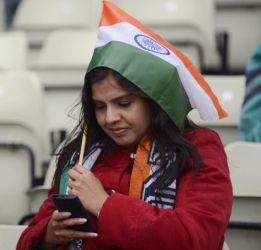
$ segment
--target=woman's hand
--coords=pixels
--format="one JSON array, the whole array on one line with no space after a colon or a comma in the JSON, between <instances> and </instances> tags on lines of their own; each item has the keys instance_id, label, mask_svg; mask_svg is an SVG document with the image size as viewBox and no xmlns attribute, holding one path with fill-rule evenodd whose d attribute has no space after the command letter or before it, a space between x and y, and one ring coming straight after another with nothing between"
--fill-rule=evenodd
<instances>
[{"instance_id":1,"label":"woman's hand","mask_svg":"<svg viewBox=\"0 0 261 250\"><path fill-rule=\"evenodd\" d=\"M69 242L76 238L92 238L97 237L97 233L88 233L74 230L69 228L70 226L83 224L87 221L86 220L85 218L70 218L71 215L70 212L58 212L56 209L53 213L51 218L47 226L43 242L42 243L46 245L51 244L49 245L56 244L64 244Z\"/></svg>"},{"instance_id":2,"label":"woman's hand","mask_svg":"<svg viewBox=\"0 0 261 250\"><path fill-rule=\"evenodd\" d=\"M107 194L98 178L96 178L92 172L86 169L82 166L77 164L74 168L68 171L68 174L71 179L68 184L69 188L69 194L72 194L78 196L86 210L97 216L99 213L105 201L109 195Z\"/></svg>"}]
</instances>

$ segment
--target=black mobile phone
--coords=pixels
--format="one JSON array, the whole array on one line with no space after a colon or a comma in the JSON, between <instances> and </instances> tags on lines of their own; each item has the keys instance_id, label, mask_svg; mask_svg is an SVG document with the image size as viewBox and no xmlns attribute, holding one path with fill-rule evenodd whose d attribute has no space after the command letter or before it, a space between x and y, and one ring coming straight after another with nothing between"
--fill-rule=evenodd
<instances>
[{"instance_id":1,"label":"black mobile phone","mask_svg":"<svg viewBox=\"0 0 261 250\"><path fill-rule=\"evenodd\" d=\"M71 218L86 218L87 222L83 224L79 225L75 225L71 226L72 229L80 231L91 232L96 232L95 228L94 227L91 223L90 217L85 209L82 204L80 200L77 196L73 195L64 195L54 194L56 195L52 195L52 199L55 205L59 212L70 212L71 214Z\"/></svg>"}]
</instances>

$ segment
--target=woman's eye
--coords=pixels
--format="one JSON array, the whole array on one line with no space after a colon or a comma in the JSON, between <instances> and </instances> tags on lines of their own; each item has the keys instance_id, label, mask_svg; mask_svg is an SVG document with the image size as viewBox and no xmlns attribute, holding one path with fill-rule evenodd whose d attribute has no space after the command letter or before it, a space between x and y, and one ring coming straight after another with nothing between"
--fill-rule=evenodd
<instances>
[{"instance_id":1,"label":"woman's eye","mask_svg":"<svg viewBox=\"0 0 261 250\"><path fill-rule=\"evenodd\" d=\"M121 101L117 104L121 107L129 107L131 103L130 101Z\"/></svg>"},{"instance_id":2,"label":"woman's eye","mask_svg":"<svg viewBox=\"0 0 261 250\"><path fill-rule=\"evenodd\" d=\"M101 110L106 106L104 104L96 103L94 103L94 108L97 110Z\"/></svg>"}]
</instances>

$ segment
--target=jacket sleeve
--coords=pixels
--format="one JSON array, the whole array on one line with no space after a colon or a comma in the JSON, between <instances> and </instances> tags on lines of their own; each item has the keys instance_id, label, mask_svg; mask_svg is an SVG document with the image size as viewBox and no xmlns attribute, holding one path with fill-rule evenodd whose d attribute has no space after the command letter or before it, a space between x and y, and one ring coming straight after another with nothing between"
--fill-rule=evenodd
<instances>
[{"instance_id":1,"label":"jacket sleeve","mask_svg":"<svg viewBox=\"0 0 261 250\"><path fill-rule=\"evenodd\" d=\"M202 159L202 168L196 175L191 169L180 179L177 192L175 209L160 209L143 201L119 194L114 194L107 199L103 206L99 216L98 227L98 232L100 239L104 244L117 246L124 249L146 249L198 250L217 250L222 249L225 231L229 220L232 204L232 188L229 175L226 156L221 142L217 134L211 130L203 129L199 129L189 135L188 139L196 148Z\"/></svg>"},{"instance_id":2,"label":"jacket sleeve","mask_svg":"<svg viewBox=\"0 0 261 250\"><path fill-rule=\"evenodd\" d=\"M48 192L48 197L44 202L40 208L39 211L28 226L21 235L16 247L17 250L34 249L34 246L37 246L43 235L47 225L49 221L54 210L56 209L50 197L50 196L56 192L57 191L53 188Z\"/></svg>"}]
</instances>

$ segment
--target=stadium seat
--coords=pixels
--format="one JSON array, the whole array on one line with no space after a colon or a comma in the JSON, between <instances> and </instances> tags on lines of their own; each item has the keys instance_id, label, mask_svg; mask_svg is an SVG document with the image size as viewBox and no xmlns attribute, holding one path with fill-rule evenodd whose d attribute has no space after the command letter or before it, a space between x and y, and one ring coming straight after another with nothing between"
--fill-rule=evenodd
<instances>
[{"instance_id":1,"label":"stadium seat","mask_svg":"<svg viewBox=\"0 0 261 250\"><path fill-rule=\"evenodd\" d=\"M32 178L34 169L35 158L32 149L24 143L14 142L3 142L0 139L0 160L1 168L0 166L1 173L3 177L0 186L0 197L1 201L0 220L0 224L18 224L19 221L24 214L29 212L29 203L30 201L27 195L27 191L31 188L33 180Z\"/></svg>"},{"instance_id":2,"label":"stadium seat","mask_svg":"<svg viewBox=\"0 0 261 250\"><path fill-rule=\"evenodd\" d=\"M227 53L228 67L228 71L243 74L245 70L248 61L258 43L260 43L261 39L261 31L260 27L261 19L261 0L217 0L216 5L216 28L218 32L226 32L228 35L228 49Z\"/></svg>"},{"instance_id":3,"label":"stadium seat","mask_svg":"<svg viewBox=\"0 0 261 250\"><path fill-rule=\"evenodd\" d=\"M18 32L4 32L0 33L0 71L7 70L21 70L26 69L27 65L26 66L27 56L27 39L25 33L16 31Z\"/></svg>"},{"instance_id":4,"label":"stadium seat","mask_svg":"<svg viewBox=\"0 0 261 250\"><path fill-rule=\"evenodd\" d=\"M206 75L205 78L214 92L217 96L221 103L221 104L228 114L228 117L220 120L214 121L203 121L199 116L198 112L194 109L189 115L190 119L194 122L200 126L204 126L209 127L217 131L220 135L224 145L226 145L231 142L239 140L238 126L240 115L241 109L241 105L243 101L244 95L245 81L245 77L241 75L237 76L222 76Z\"/></svg>"},{"instance_id":5,"label":"stadium seat","mask_svg":"<svg viewBox=\"0 0 261 250\"><path fill-rule=\"evenodd\" d=\"M228 163L230 168L230 172L233 185L234 195L238 197L261 197L261 184L260 179L261 181L260 161L261 147L261 143L241 142L233 142L235 143L228 144L225 148L228 158ZM261 213L258 214L261 220Z\"/></svg>"},{"instance_id":6,"label":"stadium seat","mask_svg":"<svg viewBox=\"0 0 261 250\"><path fill-rule=\"evenodd\" d=\"M0 75L0 87L1 91L0 122L1 125L14 125L23 127L32 132L36 140L39 145L40 151L42 155L50 155L50 148L48 134L46 127L46 113L44 108L43 91L43 87L37 75L31 72L27 71L9 71Z\"/></svg>"},{"instance_id":7,"label":"stadium seat","mask_svg":"<svg viewBox=\"0 0 261 250\"><path fill-rule=\"evenodd\" d=\"M86 69L91 58L97 37L97 29L75 29L73 30L60 30L52 32L47 38L40 53L38 62L36 66L37 69L52 69L56 70L63 69Z\"/></svg>"},{"instance_id":8,"label":"stadium seat","mask_svg":"<svg viewBox=\"0 0 261 250\"><path fill-rule=\"evenodd\" d=\"M44 0L46 1L38 0L25 0L27 1L22 1L15 15L13 26L14 29L25 30L29 35L29 41L31 45L35 46L39 46L42 42L44 38L50 31L62 28L86 28L90 26L91 9L89 1L83 0Z\"/></svg>"},{"instance_id":9,"label":"stadium seat","mask_svg":"<svg viewBox=\"0 0 261 250\"><path fill-rule=\"evenodd\" d=\"M257 250L261 245L261 194L261 184L260 180L261 178L260 163L261 143L239 142L235 142L226 146L225 149L227 156L234 193L234 199L232 213L229 228L226 234L226 239L231 249L240 249Z\"/></svg>"},{"instance_id":10,"label":"stadium seat","mask_svg":"<svg viewBox=\"0 0 261 250\"><path fill-rule=\"evenodd\" d=\"M40 53L38 62L31 69L38 73L39 76L45 87L46 101L46 107L48 118L48 126L50 130L58 130L63 129L70 130L74 125L74 121L68 117L67 113L70 109L79 99L84 80L84 76L93 52L94 46L97 36L97 29L91 30L61 30L52 32L48 37Z\"/></svg>"},{"instance_id":11,"label":"stadium seat","mask_svg":"<svg viewBox=\"0 0 261 250\"><path fill-rule=\"evenodd\" d=\"M57 88L53 87L47 87L45 91L45 108L47 116L47 122L48 130L57 137L61 137L61 139L64 139L62 133L68 134L74 127L78 121L78 118L80 110L80 106L77 105L80 101L81 90L82 86L68 87L63 87L61 86ZM55 139L55 143L53 150L57 145L57 140ZM60 140L58 144L62 141ZM83 79L82 82L83 85Z\"/></svg>"},{"instance_id":12,"label":"stadium seat","mask_svg":"<svg viewBox=\"0 0 261 250\"><path fill-rule=\"evenodd\" d=\"M44 184L40 186L37 186L33 188L29 191L30 201L30 213L35 213L39 210L40 206L46 198L48 194L49 189L51 188L54 175L56 168L56 156L53 156L49 164L46 174L44 182Z\"/></svg>"},{"instance_id":13,"label":"stadium seat","mask_svg":"<svg viewBox=\"0 0 261 250\"><path fill-rule=\"evenodd\" d=\"M26 229L26 226L10 225L0 225L0 249L5 250L12 250L16 249L16 245L22 232Z\"/></svg>"},{"instance_id":14,"label":"stadium seat","mask_svg":"<svg viewBox=\"0 0 261 250\"><path fill-rule=\"evenodd\" d=\"M23 217L25 222L26 222L26 218L30 218L36 214L44 200L46 199L48 195L48 191L49 191L52 185L56 167L57 154L63 145L65 141L64 141L56 148L55 153L49 163L45 177L43 185L41 185L34 187L29 190L28 194L30 198L30 211L29 213L24 215Z\"/></svg>"},{"instance_id":15,"label":"stadium seat","mask_svg":"<svg viewBox=\"0 0 261 250\"><path fill-rule=\"evenodd\" d=\"M198 1L188 0L166 0L162 1L154 0L145 0L141 1L137 0L113 0L117 5L122 8L142 22L152 28L166 39L178 47L178 45L195 47L198 51L202 64L213 64L218 67L219 60L216 49L215 31L214 24L214 2L211 0L202 0Z\"/></svg>"},{"instance_id":16,"label":"stadium seat","mask_svg":"<svg viewBox=\"0 0 261 250\"><path fill-rule=\"evenodd\" d=\"M0 184L0 199L4 202L5 206L0 209L0 223L9 224L15 224L19 222L20 217L29 211L29 198L26 193L31 187L37 184L37 180L43 175L42 163L46 156L48 156L50 150L47 131L43 101L43 96L42 87L37 77L33 73L25 72L12 72L0 74L0 96L1 101L0 110L0 160L1 172L4 177Z\"/></svg>"}]
</instances>

